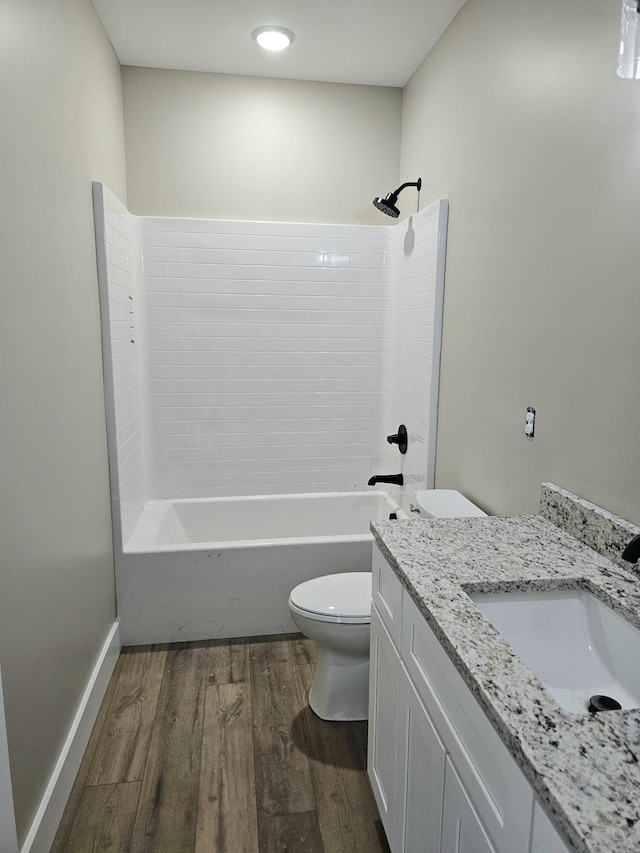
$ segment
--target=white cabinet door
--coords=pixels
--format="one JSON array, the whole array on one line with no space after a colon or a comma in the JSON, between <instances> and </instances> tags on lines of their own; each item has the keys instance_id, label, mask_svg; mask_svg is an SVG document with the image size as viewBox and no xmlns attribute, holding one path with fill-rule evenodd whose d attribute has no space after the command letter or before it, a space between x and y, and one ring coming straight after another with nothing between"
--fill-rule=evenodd
<instances>
[{"instance_id":1,"label":"white cabinet door","mask_svg":"<svg viewBox=\"0 0 640 853\"><path fill-rule=\"evenodd\" d=\"M393 839L393 821L395 801L396 746L397 696L398 683L399 655L377 611L376 607L372 605L371 624L369 707L368 772L373 791L384 828L389 840Z\"/></svg>"},{"instance_id":2,"label":"white cabinet door","mask_svg":"<svg viewBox=\"0 0 640 853\"><path fill-rule=\"evenodd\" d=\"M463 786L451 760L447 756L445 774L445 788L443 813L441 853L496 853L496 850L476 812L466 791Z\"/></svg>"},{"instance_id":3,"label":"white cabinet door","mask_svg":"<svg viewBox=\"0 0 640 853\"><path fill-rule=\"evenodd\" d=\"M557 831L544 811L537 799L534 804L533 827L531 849L531 853L569 853L569 849Z\"/></svg>"},{"instance_id":4,"label":"white cabinet door","mask_svg":"<svg viewBox=\"0 0 640 853\"><path fill-rule=\"evenodd\" d=\"M399 671L396 796L396 809L394 823L394 853L439 853L440 847L446 752L445 748L402 663Z\"/></svg>"}]
</instances>

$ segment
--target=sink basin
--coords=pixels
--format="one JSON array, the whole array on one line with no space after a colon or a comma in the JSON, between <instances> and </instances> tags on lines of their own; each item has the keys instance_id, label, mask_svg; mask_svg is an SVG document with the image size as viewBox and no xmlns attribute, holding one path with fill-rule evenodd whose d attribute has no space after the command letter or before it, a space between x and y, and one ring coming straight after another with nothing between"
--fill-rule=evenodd
<instances>
[{"instance_id":1,"label":"sink basin","mask_svg":"<svg viewBox=\"0 0 640 853\"><path fill-rule=\"evenodd\" d=\"M572 712L587 712L591 695L600 694L614 698L625 709L640 708L640 631L592 594L583 590L569 590L538 592L513 592L470 595L476 606L544 685L561 707Z\"/></svg>"}]
</instances>

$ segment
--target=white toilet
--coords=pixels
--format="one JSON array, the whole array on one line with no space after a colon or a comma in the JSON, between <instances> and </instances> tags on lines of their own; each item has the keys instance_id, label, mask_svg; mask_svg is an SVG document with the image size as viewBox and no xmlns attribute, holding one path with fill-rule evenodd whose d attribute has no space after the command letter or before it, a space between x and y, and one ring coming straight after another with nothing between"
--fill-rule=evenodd
<instances>
[{"instance_id":1,"label":"white toilet","mask_svg":"<svg viewBox=\"0 0 640 853\"><path fill-rule=\"evenodd\" d=\"M459 517L486 516L487 514L456 490L448 490L433 489L417 491L416 500L421 515L437 518L450 518Z\"/></svg>"},{"instance_id":2,"label":"white toilet","mask_svg":"<svg viewBox=\"0 0 640 853\"><path fill-rule=\"evenodd\" d=\"M302 583L293 589L289 598L289 607L292 620L303 634L319 643L319 655L315 679L309 695L309 706L322 720L351 721L368 719L369 651L371 604L371 572L358 572L323 576ZM417 501L421 514L432 517L486 516L486 514L460 493L452 490L426 490L417 493Z\"/></svg>"},{"instance_id":3,"label":"white toilet","mask_svg":"<svg viewBox=\"0 0 640 853\"><path fill-rule=\"evenodd\" d=\"M314 682L309 695L309 705L319 717L326 720L344 721L365 720L368 715L368 672L372 582L370 572L354 572L324 576L307 581L293 589L288 600L291 618L302 633L319 644L319 654Z\"/></svg>"}]
</instances>

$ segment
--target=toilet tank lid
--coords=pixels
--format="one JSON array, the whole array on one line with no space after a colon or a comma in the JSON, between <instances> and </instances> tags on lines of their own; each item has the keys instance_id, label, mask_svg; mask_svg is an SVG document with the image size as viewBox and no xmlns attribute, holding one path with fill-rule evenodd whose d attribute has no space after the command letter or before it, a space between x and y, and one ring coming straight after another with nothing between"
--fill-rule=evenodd
<instances>
[{"instance_id":1,"label":"toilet tank lid","mask_svg":"<svg viewBox=\"0 0 640 853\"><path fill-rule=\"evenodd\" d=\"M487 514L456 490L431 489L417 492L417 503L421 513L430 517L447 518L477 516L486 516Z\"/></svg>"}]
</instances>

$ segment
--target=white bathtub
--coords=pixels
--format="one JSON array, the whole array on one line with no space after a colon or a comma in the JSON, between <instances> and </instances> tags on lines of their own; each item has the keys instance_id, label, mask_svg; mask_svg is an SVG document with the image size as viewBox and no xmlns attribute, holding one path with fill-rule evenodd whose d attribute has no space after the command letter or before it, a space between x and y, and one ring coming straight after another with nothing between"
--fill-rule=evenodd
<instances>
[{"instance_id":1,"label":"white bathtub","mask_svg":"<svg viewBox=\"0 0 640 853\"><path fill-rule=\"evenodd\" d=\"M118 610L125 645L262 635L296 631L288 612L288 595L294 586L313 577L332 573L370 570L372 537L369 531L369 521L387 519L392 511L405 518L387 492L372 491L157 501L147 503L130 538L116 562Z\"/></svg>"}]
</instances>

